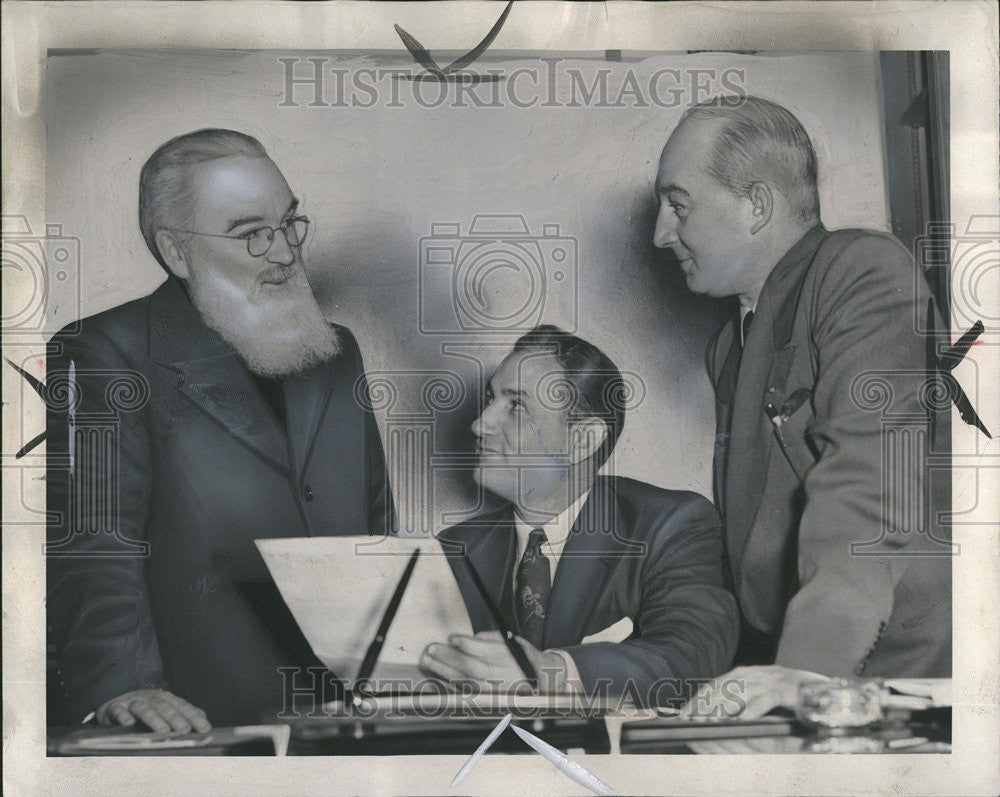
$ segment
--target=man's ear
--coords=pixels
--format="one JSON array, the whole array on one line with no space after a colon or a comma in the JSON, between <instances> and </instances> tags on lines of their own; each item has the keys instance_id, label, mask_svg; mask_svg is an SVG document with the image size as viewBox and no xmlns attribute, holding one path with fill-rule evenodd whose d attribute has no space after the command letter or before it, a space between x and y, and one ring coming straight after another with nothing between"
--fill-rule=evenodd
<instances>
[{"instance_id":1,"label":"man's ear","mask_svg":"<svg viewBox=\"0 0 1000 797\"><path fill-rule=\"evenodd\" d=\"M748 192L748 198L752 206L753 223L751 227L751 234L755 234L766 226L774 213L774 195L770 186L762 182L754 182Z\"/></svg>"},{"instance_id":2,"label":"man's ear","mask_svg":"<svg viewBox=\"0 0 1000 797\"><path fill-rule=\"evenodd\" d=\"M569 452L570 463L575 465L583 462L595 454L607 438L608 430L606 425L596 417L590 417L581 420L573 421L570 429Z\"/></svg>"},{"instance_id":3,"label":"man's ear","mask_svg":"<svg viewBox=\"0 0 1000 797\"><path fill-rule=\"evenodd\" d=\"M155 241L161 257L173 275L186 282L190 277L190 270L186 254L179 242L175 233L169 230L161 229L155 233Z\"/></svg>"}]
</instances>

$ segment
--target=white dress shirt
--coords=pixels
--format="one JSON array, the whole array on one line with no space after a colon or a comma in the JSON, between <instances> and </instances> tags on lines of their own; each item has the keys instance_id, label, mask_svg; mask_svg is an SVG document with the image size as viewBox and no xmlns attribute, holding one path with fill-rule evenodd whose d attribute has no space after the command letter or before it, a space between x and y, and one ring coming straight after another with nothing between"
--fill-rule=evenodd
<instances>
[{"instance_id":1,"label":"white dress shirt","mask_svg":"<svg viewBox=\"0 0 1000 797\"><path fill-rule=\"evenodd\" d=\"M550 584L554 581L556 569L564 547L571 530L590 492L589 490L580 496L566 509L544 524L529 525L514 512L515 527L517 536L517 547L513 577L516 595L517 565L521 560L526 548L529 535L536 528L542 528L548 540L541 547L541 551L550 562Z\"/></svg>"},{"instance_id":2,"label":"white dress shirt","mask_svg":"<svg viewBox=\"0 0 1000 797\"><path fill-rule=\"evenodd\" d=\"M541 546L541 551L550 562L550 582L554 582L556 571L566 542L580 512L590 493L589 489L581 495L566 509L544 524L530 525L523 521L515 511L514 516L517 546L513 579L514 594L516 595L516 583L518 566L526 548L529 535L534 528L542 528L548 540ZM583 691L578 669L570 654L561 649L551 649L560 656L567 666L567 681L570 690Z\"/></svg>"},{"instance_id":3,"label":"white dress shirt","mask_svg":"<svg viewBox=\"0 0 1000 797\"><path fill-rule=\"evenodd\" d=\"M739 333L741 340L741 346L745 345L745 341L743 332L744 326L744 321L747 315L752 312L756 313L756 307L757 303L755 302L753 306L749 307L742 304L740 306L740 320Z\"/></svg>"}]
</instances>

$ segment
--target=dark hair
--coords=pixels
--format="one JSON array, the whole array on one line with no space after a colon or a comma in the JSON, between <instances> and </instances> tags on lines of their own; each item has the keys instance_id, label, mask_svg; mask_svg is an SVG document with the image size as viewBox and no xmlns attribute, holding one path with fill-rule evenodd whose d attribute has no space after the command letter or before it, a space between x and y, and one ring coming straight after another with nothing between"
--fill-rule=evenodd
<instances>
[{"instance_id":1,"label":"dark hair","mask_svg":"<svg viewBox=\"0 0 1000 797\"><path fill-rule=\"evenodd\" d=\"M819 219L819 200L817 188L817 164L814 149L807 133L797 118L785 108L767 100L751 96L719 96L691 107L683 115L681 121L690 118L724 120L716 134L709 157L709 173L722 185L738 197L748 197L753 183L765 182L777 187L804 223Z\"/></svg>"},{"instance_id":2,"label":"dark hair","mask_svg":"<svg viewBox=\"0 0 1000 797\"><path fill-rule=\"evenodd\" d=\"M157 232L173 225L187 224L190 220L176 217L177 209L184 204L190 205L193 200L190 177L194 166L223 157L242 155L252 157L268 157L265 149L254 137L232 130L207 128L172 138L157 149L146 162L141 170L139 189L139 223L141 232L149 249L161 266L167 268L161 256L155 238Z\"/></svg>"},{"instance_id":3,"label":"dark hair","mask_svg":"<svg viewBox=\"0 0 1000 797\"><path fill-rule=\"evenodd\" d=\"M612 452L624 425L627 390L622 374L612 360L594 345L553 325L542 325L536 327L518 339L513 348L513 352L536 351L553 355L564 371L565 379L553 383L546 392L573 419L596 418L603 422L607 430L607 437L593 456L595 470L605 462Z\"/></svg>"}]
</instances>

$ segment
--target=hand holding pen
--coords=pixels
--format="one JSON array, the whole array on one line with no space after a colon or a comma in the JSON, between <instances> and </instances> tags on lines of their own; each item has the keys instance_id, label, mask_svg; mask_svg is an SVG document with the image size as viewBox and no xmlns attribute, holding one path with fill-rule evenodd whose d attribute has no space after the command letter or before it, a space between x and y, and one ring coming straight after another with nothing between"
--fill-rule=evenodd
<instances>
[{"instance_id":1,"label":"hand holding pen","mask_svg":"<svg viewBox=\"0 0 1000 797\"><path fill-rule=\"evenodd\" d=\"M456 634L450 636L448 642L428 645L420 659L421 668L432 675L453 681L478 681L486 688L493 690L531 691L534 687L515 658L500 631L487 631L472 635ZM516 640L537 677L540 692L555 693L566 691L568 669L561 655L553 651L542 651L518 636Z\"/></svg>"}]
</instances>

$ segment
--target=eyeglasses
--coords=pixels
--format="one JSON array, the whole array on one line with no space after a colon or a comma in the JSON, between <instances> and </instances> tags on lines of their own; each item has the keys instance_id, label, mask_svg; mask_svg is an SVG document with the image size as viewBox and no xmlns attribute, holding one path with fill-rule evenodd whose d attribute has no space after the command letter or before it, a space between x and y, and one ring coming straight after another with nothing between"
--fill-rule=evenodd
<instances>
[{"instance_id":1,"label":"eyeglasses","mask_svg":"<svg viewBox=\"0 0 1000 797\"><path fill-rule=\"evenodd\" d=\"M190 230L174 229L173 231L187 234L236 240L245 240L247 244L247 250L251 256L260 257L266 254L273 244L276 232L281 231L289 247L298 247L304 242L309 228L309 218L302 216L290 217L281 223L277 229L267 226L260 227L248 232L237 235L228 235L214 234Z\"/></svg>"}]
</instances>

